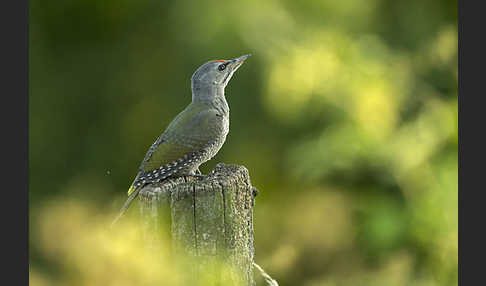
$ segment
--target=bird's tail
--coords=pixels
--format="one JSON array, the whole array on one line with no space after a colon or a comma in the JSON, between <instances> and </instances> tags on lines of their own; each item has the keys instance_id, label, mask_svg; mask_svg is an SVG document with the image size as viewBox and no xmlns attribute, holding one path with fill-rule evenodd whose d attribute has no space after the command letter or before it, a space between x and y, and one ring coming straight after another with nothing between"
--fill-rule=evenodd
<instances>
[{"instance_id":1,"label":"bird's tail","mask_svg":"<svg viewBox=\"0 0 486 286\"><path fill-rule=\"evenodd\" d=\"M114 220L111 225L112 228L116 223L124 214L125 213L132 202L136 197L138 194L141 188L140 186L135 186L133 185L129 188L128 193L128 198L120 210L119 214L118 215Z\"/></svg>"},{"instance_id":2,"label":"bird's tail","mask_svg":"<svg viewBox=\"0 0 486 286\"><path fill-rule=\"evenodd\" d=\"M133 183L132 185L129 189L127 193L128 193L128 196L130 196L130 194L137 188Z\"/></svg>"}]
</instances>

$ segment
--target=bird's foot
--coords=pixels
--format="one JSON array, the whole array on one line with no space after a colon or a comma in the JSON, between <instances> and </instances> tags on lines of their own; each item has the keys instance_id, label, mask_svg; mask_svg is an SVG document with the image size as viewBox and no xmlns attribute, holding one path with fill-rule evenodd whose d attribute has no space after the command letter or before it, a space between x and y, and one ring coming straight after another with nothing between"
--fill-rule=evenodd
<instances>
[{"instance_id":1,"label":"bird's foot","mask_svg":"<svg viewBox=\"0 0 486 286\"><path fill-rule=\"evenodd\" d=\"M191 178L190 177L194 178L199 181L200 180L204 179L206 177L205 175L197 174L187 174L189 175L185 175L184 177L187 182L187 178Z\"/></svg>"},{"instance_id":2,"label":"bird's foot","mask_svg":"<svg viewBox=\"0 0 486 286\"><path fill-rule=\"evenodd\" d=\"M191 177L202 178L206 177L206 175L202 174L190 174L192 175L187 175Z\"/></svg>"},{"instance_id":3,"label":"bird's foot","mask_svg":"<svg viewBox=\"0 0 486 286\"><path fill-rule=\"evenodd\" d=\"M202 173L199 169L198 167L195 171L188 176L190 176L198 178L203 178L207 176L203 174Z\"/></svg>"},{"instance_id":4,"label":"bird's foot","mask_svg":"<svg viewBox=\"0 0 486 286\"><path fill-rule=\"evenodd\" d=\"M203 178L207 176L203 174L202 173L199 169L198 167L197 169L187 176L199 178Z\"/></svg>"}]
</instances>

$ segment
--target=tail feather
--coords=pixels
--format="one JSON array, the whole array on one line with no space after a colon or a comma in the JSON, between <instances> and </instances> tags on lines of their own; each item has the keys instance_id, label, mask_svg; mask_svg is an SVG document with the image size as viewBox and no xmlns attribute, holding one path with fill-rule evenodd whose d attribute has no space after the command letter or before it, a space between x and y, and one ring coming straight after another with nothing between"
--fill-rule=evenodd
<instances>
[{"instance_id":1,"label":"tail feather","mask_svg":"<svg viewBox=\"0 0 486 286\"><path fill-rule=\"evenodd\" d=\"M132 185L128 190L128 196L130 196L130 195L137 187L134 185Z\"/></svg>"},{"instance_id":2,"label":"tail feather","mask_svg":"<svg viewBox=\"0 0 486 286\"><path fill-rule=\"evenodd\" d=\"M141 188L142 187L133 186L133 185L129 188L128 193L129 194L128 198L120 210L119 214L118 215L114 220L111 225L112 228L116 223L124 214L130 205L136 197L138 194Z\"/></svg>"}]
</instances>

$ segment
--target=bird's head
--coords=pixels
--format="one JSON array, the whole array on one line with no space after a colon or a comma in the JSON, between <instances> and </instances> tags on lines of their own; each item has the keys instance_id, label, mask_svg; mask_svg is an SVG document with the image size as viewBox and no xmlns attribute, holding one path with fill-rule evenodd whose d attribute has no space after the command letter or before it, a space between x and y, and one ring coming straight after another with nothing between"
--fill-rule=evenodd
<instances>
[{"instance_id":1,"label":"bird's head","mask_svg":"<svg viewBox=\"0 0 486 286\"><path fill-rule=\"evenodd\" d=\"M192 77L192 86L214 86L224 88L228 83L234 73L244 62L251 54L247 54L233 59L227 60L215 60L207 62L200 67L196 70Z\"/></svg>"}]
</instances>

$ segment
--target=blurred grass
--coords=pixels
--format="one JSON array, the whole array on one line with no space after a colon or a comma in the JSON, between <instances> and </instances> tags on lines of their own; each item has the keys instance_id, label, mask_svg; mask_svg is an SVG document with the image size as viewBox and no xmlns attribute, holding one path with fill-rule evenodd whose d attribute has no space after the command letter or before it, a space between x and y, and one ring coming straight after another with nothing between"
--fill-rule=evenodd
<instances>
[{"instance_id":1,"label":"blurred grass","mask_svg":"<svg viewBox=\"0 0 486 286\"><path fill-rule=\"evenodd\" d=\"M58 275L51 277L42 274L35 268L30 269L30 284L35 285L223 285L216 274L219 269L228 273L231 269L218 261L209 264L211 270L205 270L194 280L188 273L189 269L185 257L171 255L169 239L163 236L157 249L149 249L144 242L142 230L139 223L139 218L129 217L118 224L113 228L108 227L116 212L100 211L99 205L94 202L66 199L52 202L45 206L41 216L35 219L37 223L35 227L38 235L35 245L41 249L46 260L58 267Z\"/></svg>"},{"instance_id":2,"label":"blurred grass","mask_svg":"<svg viewBox=\"0 0 486 286\"><path fill-rule=\"evenodd\" d=\"M225 90L232 114L230 132L220 153L201 169L207 173L218 162L241 164L249 169L253 184L260 190L255 211L256 261L282 285L457 285L457 1L394 1L318 0L306 1L274 0L235 2L231 1L100 1L88 0L58 1L30 1L30 105L30 278L32 285L80 285L113 284L141 284L152 273L127 269L121 253L130 252L141 266L153 262L135 247L136 234L120 233L113 237L102 235L105 221L119 207L147 149L172 119L190 100L190 76L199 65L210 59L235 57L247 53L254 54L237 73ZM166 267L165 260L146 270ZM105 247L118 242L119 248Z\"/></svg>"}]
</instances>

